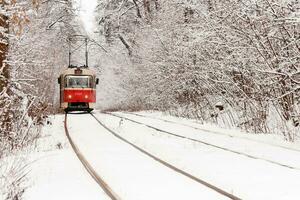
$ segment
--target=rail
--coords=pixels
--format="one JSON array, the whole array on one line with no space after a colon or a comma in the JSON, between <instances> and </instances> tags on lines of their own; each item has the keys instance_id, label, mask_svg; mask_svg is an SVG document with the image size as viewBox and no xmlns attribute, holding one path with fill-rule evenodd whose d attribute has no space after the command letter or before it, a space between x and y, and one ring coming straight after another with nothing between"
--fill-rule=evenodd
<instances>
[{"instance_id":1,"label":"rail","mask_svg":"<svg viewBox=\"0 0 300 200\"><path fill-rule=\"evenodd\" d=\"M102 189L112 200L121 200L118 196L109 186L103 179L93 168L82 154L77 146L72 139L69 133L67 126L67 114L65 114L65 118L64 125L66 135L72 147L78 158L81 162L85 168L91 176Z\"/></svg>"},{"instance_id":2,"label":"rail","mask_svg":"<svg viewBox=\"0 0 300 200\"><path fill-rule=\"evenodd\" d=\"M220 188L209 183L182 170L159 158L143 149L132 143L119 135L115 132L109 128L103 123L94 115L91 113L90 113L95 119L98 123L108 131L114 136L120 140L128 144L136 149L141 152L158 162L171 169L197 182L198 183L207 187L222 195L227 197L233 200L240 200L242 199L238 197L225 191Z\"/></svg>"}]
</instances>

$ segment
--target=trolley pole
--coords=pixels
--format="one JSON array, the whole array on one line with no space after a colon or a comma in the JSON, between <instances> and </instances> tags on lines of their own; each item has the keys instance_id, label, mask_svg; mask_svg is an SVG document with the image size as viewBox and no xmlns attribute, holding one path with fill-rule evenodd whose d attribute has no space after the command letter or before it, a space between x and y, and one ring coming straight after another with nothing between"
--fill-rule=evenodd
<instances>
[{"instance_id":1,"label":"trolley pole","mask_svg":"<svg viewBox=\"0 0 300 200\"><path fill-rule=\"evenodd\" d=\"M71 65L71 38L69 37L68 41L69 39L69 66L68 67L72 66Z\"/></svg>"},{"instance_id":2,"label":"trolley pole","mask_svg":"<svg viewBox=\"0 0 300 200\"><path fill-rule=\"evenodd\" d=\"M80 62L80 66L81 64L85 65L81 67L85 67L84 66L88 67L88 44L89 40L87 36L81 35L72 35L68 37L69 47L69 67L71 67L72 61L72 54L79 51L81 49L80 53L82 53L82 47L86 46L85 47L85 63ZM78 45L78 42L80 42L80 45ZM72 51L72 49L74 45L74 49ZM74 42L74 44L71 43ZM76 59L75 61L77 62Z\"/></svg>"},{"instance_id":3,"label":"trolley pole","mask_svg":"<svg viewBox=\"0 0 300 200\"><path fill-rule=\"evenodd\" d=\"M86 48L86 67L88 67L88 38L85 38Z\"/></svg>"}]
</instances>

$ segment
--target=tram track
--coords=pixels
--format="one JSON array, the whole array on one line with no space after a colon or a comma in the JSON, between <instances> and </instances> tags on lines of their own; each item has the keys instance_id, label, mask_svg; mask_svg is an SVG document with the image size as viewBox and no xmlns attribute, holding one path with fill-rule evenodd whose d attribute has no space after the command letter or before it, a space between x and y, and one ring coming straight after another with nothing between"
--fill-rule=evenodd
<instances>
[{"instance_id":1,"label":"tram track","mask_svg":"<svg viewBox=\"0 0 300 200\"><path fill-rule=\"evenodd\" d=\"M109 196L111 200L121 200L121 199L111 188L104 180L94 169L89 163L82 153L81 153L79 149L72 139L69 133L69 131L67 125L67 114L65 114L64 126L65 132L70 144L71 144L72 148L80 161L87 171L95 181L108 196Z\"/></svg>"},{"instance_id":2,"label":"tram track","mask_svg":"<svg viewBox=\"0 0 300 200\"><path fill-rule=\"evenodd\" d=\"M146 126L146 127L165 134L175 137L188 140L194 142L198 143L215 148L228 152L243 156L253 159L257 160L261 160L278 166L283 167L290 169L296 170L300 170L300 168L291 166L286 164L285 164L275 161L260 157L251 155L246 153L241 152L224 147L223 147L207 142L197 139L177 134L164 130L161 129L148 124L137 121L124 116L122 116L112 113L103 113L122 119L124 119L131 122L141 125Z\"/></svg>"},{"instance_id":3,"label":"tram track","mask_svg":"<svg viewBox=\"0 0 300 200\"><path fill-rule=\"evenodd\" d=\"M161 159L156 156L145 150L133 143L121 136L111 129L98 119L94 114L90 113L90 114L98 123L115 137L120 140L131 146L137 150L144 154L163 165L180 174L185 176L185 177L189 178L198 183L209 188L214 191L230 199L235 200L240 200L242 199L218 187L211 184L206 181L199 178L185 171L180 169L173 165Z\"/></svg>"},{"instance_id":4,"label":"tram track","mask_svg":"<svg viewBox=\"0 0 300 200\"><path fill-rule=\"evenodd\" d=\"M185 123L176 122L169 120L159 118L150 116L147 116L135 113L125 112L124 113L126 114L144 118L146 119L148 118L161 121L172 124L181 125L186 127L191 128L195 130L203 131L216 135L220 136L221 134L216 131L209 130L204 128L201 128L190 125L184 124ZM222 136L224 136L232 138L236 138L254 142L259 143L270 146L284 149L300 153L300 150L298 149L293 148L277 144L271 144L267 142L257 140L241 136L239 136L228 134L222 134ZM107 113L105 114L110 114L108 113Z\"/></svg>"}]
</instances>

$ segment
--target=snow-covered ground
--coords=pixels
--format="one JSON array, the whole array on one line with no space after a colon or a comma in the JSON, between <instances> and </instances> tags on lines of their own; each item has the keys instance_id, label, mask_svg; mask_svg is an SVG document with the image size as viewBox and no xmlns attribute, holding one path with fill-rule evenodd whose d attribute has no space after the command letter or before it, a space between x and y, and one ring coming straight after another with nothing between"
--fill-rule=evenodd
<instances>
[{"instance_id":1,"label":"snow-covered ground","mask_svg":"<svg viewBox=\"0 0 300 200\"><path fill-rule=\"evenodd\" d=\"M283 200L298 199L300 195L299 187L300 183L300 148L298 144L289 144L272 135L247 135L239 131L220 129L212 125L203 125L191 120L177 118L156 113L143 112L138 114L149 116L147 118L125 113L115 113L117 114L175 134L180 135L202 141L206 144L172 136L145 126L109 115L95 112L96 117L113 130L123 137L154 155L191 174L201 179L243 199L262 199ZM101 126L89 114L69 114L68 119L68 126L70 134L80 150L93 167L103 178L120 198L130 200L137 199L141 200L148 199L227 199L218 193L166 167L113 136ZM109 199L86 171L70 147L64 134L63 121L63 115L58 115L52 118L52 125L48 125L44 128L43 137L37 144L38 152L31 156L37 161L33 162L30 175L31 185L26 191L24 197L29 200L36 199ZM159 119L175 122L170 123Z\"/></svg>"},{"instance_id":2,"label":"snow-covered ground","mask_svg":"<svg viewBox=\"0 0 300 200\"><path fill-rule=\"evenodd\" d=\"M24 194L24 200L63 200L67 199L78 200L88 199L90 200L109 199L101 189L94 181L79 161L68 143L66 136L65 136L63 123L64 119L64 115L56 115L51 118L52 122L52 125L46 125L43 129L42 137L38 140L36 145L37 151L36 153L32 154L30 159L34 161L31 165L31 169L28 178L29 184Z\"/></svg>"},{"instance_id":3,"label":"snow-covered ground","mask_svg":"<svg viewBox=\"0 0 300 200\"><path fill-rule=\"evenodd\" d=\"M189 179L164 166L111 135L107 130L99 125L95 119L88 115L70 115L69 117L69 131L74 140L81 152L96 170L110 186L116 194L117 194L123 199L133 200L174 199L199 199L202 197L206 199L228 199L204 186L200 185Z\"/></svg>"}]
</instances>

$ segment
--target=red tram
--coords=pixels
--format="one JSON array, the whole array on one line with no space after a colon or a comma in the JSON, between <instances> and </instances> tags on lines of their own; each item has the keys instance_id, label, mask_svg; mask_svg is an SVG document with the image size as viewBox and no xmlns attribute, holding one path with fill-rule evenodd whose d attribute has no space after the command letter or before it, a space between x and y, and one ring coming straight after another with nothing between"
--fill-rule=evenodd
<instances>
[{"instance_id":1,"label":"red tram","mask_svg":"<svg viewBox=\"0 0 300 200\"><path fill-rule=\"evenodd\" d=\"M58 83L60 84L60 106L65 112L74 111L85 111L90 112L94 109L96 101L96 86L100 80L96 76L95 72L91 70L86 67L76 67L70 66L67 70L63 71L58 79Z\"/></svg>"}]
</instances>

